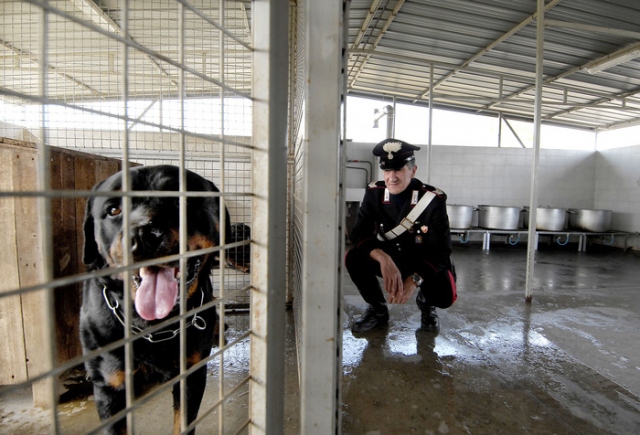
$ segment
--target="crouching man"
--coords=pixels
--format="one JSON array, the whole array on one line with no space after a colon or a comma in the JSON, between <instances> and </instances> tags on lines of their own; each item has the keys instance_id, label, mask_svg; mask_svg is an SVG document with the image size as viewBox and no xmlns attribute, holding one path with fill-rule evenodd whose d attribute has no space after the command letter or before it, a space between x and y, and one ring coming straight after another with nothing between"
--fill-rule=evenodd
<instances>
[{"instance_id":1,"label":"crouching man","mask_svg":"<svg viewBox=\"0 0 640 435\"><path fill-rule=\"evenodd\" d=\"M403 304L416 294L416 302L421 312L421 329L438 333L440 328L436 308L448 308L456 299L455 270L451 261L451 241L449 223L446 207L446 194L437 188L424 184L415 177L417 169L414 152L421 148L396 139L387 139L376 145L372 153L379 158L380 167L384 172L384 180L369 185L362 202L350 237L355 246L346 253L345 264L351 278L368 306L366 312L352 324L352 332L363 333L385 325L390 321L387 302ZM382 276L386 298L377 279Z\"/></svg>"}]
</instances>

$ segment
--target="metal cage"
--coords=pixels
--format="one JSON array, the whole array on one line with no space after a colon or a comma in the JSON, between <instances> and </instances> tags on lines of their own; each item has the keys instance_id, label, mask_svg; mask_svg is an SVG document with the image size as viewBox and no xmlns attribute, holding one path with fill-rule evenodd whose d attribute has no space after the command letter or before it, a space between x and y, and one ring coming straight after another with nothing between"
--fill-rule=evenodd
<instances>
[{"instance_id":1,"label":"metal cage","mask_svg":"<svg viewBox=\"0 0 640 435\"><path fill-rule=\"evenodd\" d=\"M221 192L212 194L228 211L232 224L242 224L252 229L252 235L227 239L224 213L219 214L221 243L208 251L219 260L211 275L221 333L209 356L195 365L207 367L207 387L197 420L187 427L183 412L180 432L203 426L206 433L236 433L264 427L256 415L270 408L251 392L252 371L259 372L263 362L251 363L251 357L260 360L271 351L254 346L252 337L268 320L251 320L253 300L274 278L264 279L270 260L250 261L256 241L272 243L271 221L258 219L262 198L256 202L256 170L275 170L261 166L254 153L270 152L271 141L253 143L255 125L284 130L286 120L264 120L271 101L255 107L253 94L266 86L253 77L254 33L261 34L280 17L269 2L221 1L146 0L60 1L33 0L2 2L0 24L4 50L0 92L2 163L4 167L0 192L3 225L2 272L6 278L0 286L0 331L9 338L5 346L0 393L4 397L31 390L35 404L50 410L46 425L55 433L94 433L112 424L115 419L99 422L83 374L83 356L77 334L82 282L110 270L87 273L82 263L81 232L85 200L95 195L91 186L113 173L138 165L170 164L180 167L181 181L178 193L181 213L195 193L187 191L183 173L188 169L215 183ZM127 407L123 413L133 433L166 432L165 428L174 424L170 404L166 403L172 385L179 382L181 398L187 394L184 379L195 367L187 369L186 340L180 338L181 359L179 375L145 395L137 396L131 387L133 372L138 369L132 343L149 332L132 329L132 309L124 309L125 338L110 347L124 346ZM190 311L180 308L179 338L202 307ZM125 205L140 193L131 190L126 178L122 191L117 193ZM185 265L189 254L183 242L175 260ZM71 406L66 400L77 393L89 399ZM138 266L125 254L125 274ZM255 56L261 67L269 67L272 58ZM185 213L181 215L180 234L186 234ZM129 227L125 224L123 240L130 240ZM286 25L284 39L261 42L286 44ZM254 20L254 8L264 13ZM144 192L161 198L162 192Z\"/></svg>"}]
</instances>

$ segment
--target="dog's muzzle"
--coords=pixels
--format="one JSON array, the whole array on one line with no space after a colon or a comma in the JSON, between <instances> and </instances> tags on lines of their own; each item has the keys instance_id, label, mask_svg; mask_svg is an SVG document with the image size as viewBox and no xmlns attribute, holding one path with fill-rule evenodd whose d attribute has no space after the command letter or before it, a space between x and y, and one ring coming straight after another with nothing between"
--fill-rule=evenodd
<instances>
[{"instance_id":1,"label":"dog's muzzle","mask_svg":"<svg viewBox=\"0 0 640 435\"><path fill-rule=\"evenodd\" d=\"M137 274L133 274L133 281L136 288L135 301L135 306L136 310L141 317L146 320L150 320L161 319L169 315L177 303L179 294L180 270L178 267L165 267L152 266L140 268ZM186 288L189 289L196 279L202 262L200 258L194 257L187 260Z\"/></svg>"}]
</instances>

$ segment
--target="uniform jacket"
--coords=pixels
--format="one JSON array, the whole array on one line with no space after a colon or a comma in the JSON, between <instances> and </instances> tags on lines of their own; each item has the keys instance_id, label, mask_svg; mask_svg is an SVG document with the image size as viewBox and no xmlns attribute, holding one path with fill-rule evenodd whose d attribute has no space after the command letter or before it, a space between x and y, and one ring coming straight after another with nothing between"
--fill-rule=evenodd
<instances>
[{"instance_id":1,"label":"uniform jacket","mask_svg":"<svg viewBox=\"0 0 640 435\"><path fill-rule=\"evenodd\" d=\"M450 266L451 240L449 223L446 207L446 194L440 190L432 186L424 184L414 177L405 191L397 195L385 194L386 186L384 181L380 181L370 184L366 191L357 215L350 239L360 248L370 251L379 247L392 256L399 256L422 262L428 262L438 270ZM418 200L428 191L434 192L436 196L422 213L416 221L411 231L407 231L391 241L381 241L376 237L378 233L384 233L397 226L417 203L415 195L416 190Z\"/></svg>"}]
</instances>

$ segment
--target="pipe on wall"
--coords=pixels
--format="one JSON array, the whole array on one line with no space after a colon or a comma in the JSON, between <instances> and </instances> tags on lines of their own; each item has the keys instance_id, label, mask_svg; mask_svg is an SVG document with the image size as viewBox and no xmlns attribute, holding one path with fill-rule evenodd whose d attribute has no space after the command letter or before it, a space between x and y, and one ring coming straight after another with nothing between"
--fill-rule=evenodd
<instances>
[{"instance_id":1,"label":"pipe on wall","mask_svg":"<svg viewBox=\"0 0 640 435\"><path fill-rule=\"evenodd\" d=\"M365 164L369 166L369 170L367 171L366 168L361 168L353 166L347 166L348 168L350 167L356 169L364 169L367 173L367 186L372 180L373 166L371 162L366 160L351 159L347 159L347 163L352 163Z\"/></svg>"},{"instance_id":2,"label":"pipe on wall","mask_svg":"<svg viewBox=\"0 0 640 435\"><path fill-rule=\"evenodd\" d=\"M378 128L379 124L378 120L379 121L382 117L387 116L387 121L386 138L393 138L394 130L394 106L388 105L384 107L382 112L379 111L379 109L374 109L374 123L373 128Z\"/></svg>"}]
</instances>

